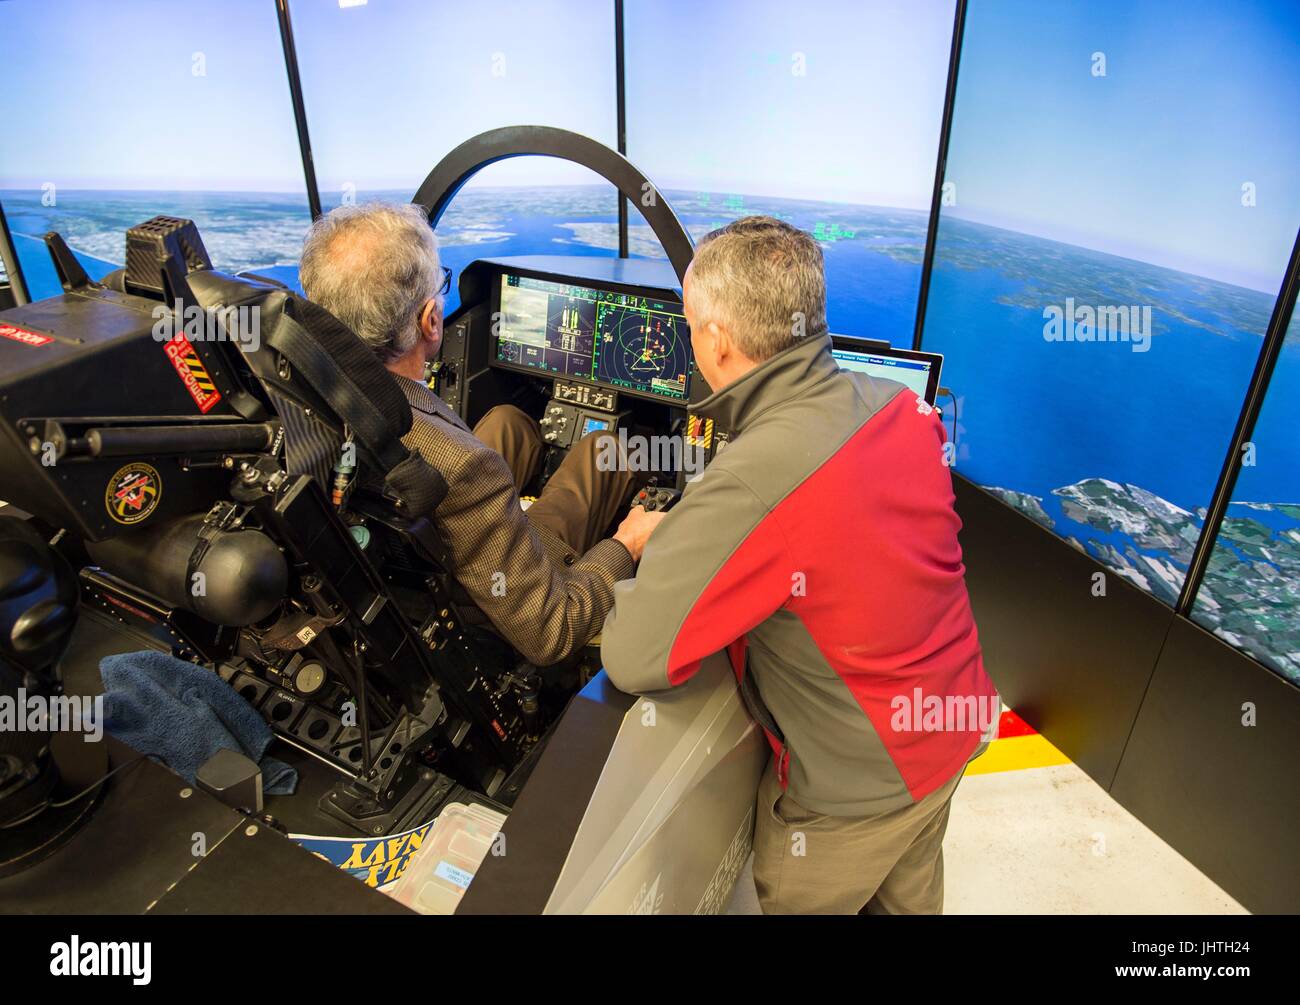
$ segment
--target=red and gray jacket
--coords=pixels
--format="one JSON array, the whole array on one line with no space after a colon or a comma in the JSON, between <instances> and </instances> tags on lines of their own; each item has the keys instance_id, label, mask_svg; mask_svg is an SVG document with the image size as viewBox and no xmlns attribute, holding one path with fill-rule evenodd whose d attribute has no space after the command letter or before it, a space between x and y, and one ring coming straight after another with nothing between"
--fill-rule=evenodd
<instances>
[{"instance_id":1,"label":"red and gray jacket","mask_svg":"<svg viewBox=\"0 0 1300 1005\"><path fill-rule=\"evenodd\" d=\"M739 677L747 672L778 728L769 731L782 783L796 803L814 812L845 816L871 815L907 805L949 782L976 750L989 717L996 716L996 691L986 674L965 584L950 470L944 462L945 431L938 415L900 384L840 370L831 353L829 335L802 340L698 404L695 411L734 433L732 441L688 487L648 542L636 578L615 585L615 603L603 628L602 656L610 679L624 691L643 693L681 684L695 673L703 658L726 648Z\"/></svg>"}]
</instances>

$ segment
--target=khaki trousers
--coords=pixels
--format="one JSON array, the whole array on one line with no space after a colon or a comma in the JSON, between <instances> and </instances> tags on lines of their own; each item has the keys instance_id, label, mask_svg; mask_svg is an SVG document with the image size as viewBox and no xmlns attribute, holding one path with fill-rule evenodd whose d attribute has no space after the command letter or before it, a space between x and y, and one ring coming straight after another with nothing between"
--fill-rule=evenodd
<instances>
[{"instance_id":1,"label":"khaki trousers","mask_svg":"<svg viewBox=\"0 0 1300 1005\"><path fill-rule=\"evenodd\" d=\"M596 465L601 438L613 436L608 432L596 432L585 436L569 450L566 457L548 480L540 496L527 510L529 522L547 528L581 556L604 537L607 529L626 506L635 488L643 479L627 469L628 464L618 464L617 470L603 471ZM536 476L542 459L544 444L537 422L512 404L493 407L474 428L473 433L481 441L502 455L511 471L517 490L521 491Z\"/></svg>"},{"instance_id":2,"label":"khaki trousers","mask_svg":"<svg viewBox=\"0 0 1300 1005\"><path fill-rule=\"evenodd\" d=\"M757 794L753 871L760 903L764 914L940 914L943 906L943 869L942 846L952 798L963 772L918 802L890 812L862 818L836 817L809 812L783 793L775 775L774 760L770 758Z\"/></svg>"}]
</instances>

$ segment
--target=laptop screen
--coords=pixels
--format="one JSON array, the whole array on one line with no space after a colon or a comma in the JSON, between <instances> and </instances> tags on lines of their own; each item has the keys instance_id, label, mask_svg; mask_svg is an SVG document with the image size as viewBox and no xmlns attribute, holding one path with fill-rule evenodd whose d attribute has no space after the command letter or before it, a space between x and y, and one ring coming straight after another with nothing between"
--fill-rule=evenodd
<instances>
[{"instance_id":1,"label":"laptop screen","mask_svg":"<svg viewBox=\"0 0 1300 1005\"><path fill-rule=\"evenodd\" d=\"M893 380L903 384L933 406L938 384L938 370L943 357L932 354L893 349L864 351L839 347L835 347L832 352L841 369L868 374L872 377Z\"/></svg>"}]
</instances>

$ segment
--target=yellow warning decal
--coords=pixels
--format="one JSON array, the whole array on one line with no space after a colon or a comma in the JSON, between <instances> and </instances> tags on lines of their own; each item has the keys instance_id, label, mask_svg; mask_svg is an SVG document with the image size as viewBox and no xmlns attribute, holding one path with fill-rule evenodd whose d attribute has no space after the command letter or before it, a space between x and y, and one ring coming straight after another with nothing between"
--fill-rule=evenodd
<instances>
[{"instance_id":1,"label":"yellow warning decal","mask_svg":"<svg viewBox=\"0 0 1300 1005\"><path fill-rule=\"evenodd\" d=\"M201 413L205 414L221 400L221 395L194 347L182 333L178 333L164 345L166 354Z\"/></svg>"}]
</instances>

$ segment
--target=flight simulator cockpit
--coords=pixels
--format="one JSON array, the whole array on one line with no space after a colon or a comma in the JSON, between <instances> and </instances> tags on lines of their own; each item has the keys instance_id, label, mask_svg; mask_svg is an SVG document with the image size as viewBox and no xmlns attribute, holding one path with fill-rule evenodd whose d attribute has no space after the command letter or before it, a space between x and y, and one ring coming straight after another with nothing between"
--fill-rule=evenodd
<instances>
[{"instance_id":1,"label":"flight simulator cockpit","mask_svg":"<svg viewBox=\"0 0 1300 1005\"><path fill-rule=\"evenodd\" d=\"M452 970L498 989L504 938L382 928L312 930L305 917L351 915L1294 911L1300 908L1300 460L1287 406L1300 396L1300 131L1300 2L850 0L568 0L427 3L420 0L0 0L6 119L0 162L0 914L24 915L7 957L56 977L138 945L187 981L218 971L245 978L240 950L259 949L294 986L351 969L374 993L412 975L445 996ZM1146 848L1150 882L1132 884L1131 853L1061 857L1102 807L1113 852ZM212 936L128 915L292 915ZM1177 965L1099 944L1083 963ZM514 944L514 957L551 962L573 952ZM466 967L471 938L491 962Z\"/></svg>"},{"instance_id":2,"label":"flight simulator cockpit","mask_svg":"<svg viewBox=\"0 0 1300 1005\"><path fill-rule=\"evenodd\" d=\"M446 542L433 519L446 488L440 473L403 442L413 418L398 385L369 349L331 315L274 280L213 270L200 233L188 219L155 217L125 234L127 267L92 282L59 235L45 239L63 289L59 296L2 312L0 341L0 463L11 476L0 518L5 687L54 700L95 698L127 655L176 661L198 674L179 701L217 681L266 731L257 752L225 750L197 765L179 811L169 770L117 743L60 749L58 737L32 737L0 780L0 886L35 909L78 911L88 907L76 889L48 880L84 870L109 877L93 894L102 909L167 911L218 909L210 899L231 877L275 873L286 910L401 910L370 890L407 877L401 905L440 912L631 910L647 871L670 859L675 879L662 890L674 911L720 911L747 853L762 743L720 655L696 685L659 701L657 731L638 728L634 698L616 691L600 673L598 639L554 668L529 665L504 639L478 626L457 592ZM460 307L447 320L429 386L469 425L500 403L515 404L538 421L546 456L529 491L539 491L571 447L589 433L605 431L677 442L627 504L666 508L683 488L693 450L703 461L726 442L726 433L690 416L690 403L709 392L695 369L678 284L689 257L689 239L665 202L647 214L674 262L539 256L474 262L459 275ZM480 164L524 152L575 158L635 193L644 180L624 158L580 136L554 129L498 130L461 145L432 174L416 200L434 221ZM486 854L417 886L411 864L437 820L465 819L462 846L476 827L510 842L510 855ZM220 821L206 825L219 841L243 828L262 836L223 855L176 863L149 883L132 874L133 851L195 832L192 810ZM267 748L298 780L291 792L255 761ZM180 671L170 662L159 684L165 692ZM162 821L129 842L138 820Z\"/></svg>"},{"instance_id":3,"label":"flight simulator cockpit","mask_svg":"<svg viewBox=\"0 0 1300 1005\"><path fill-rule=\"evenodd\" d=\"M466 270L462 282L482 297L446 320L441 358L435 365L434 389L472 425L497 403L513 402L537 418L548 453L542 477L553 471L561 454L587 435L599 431L646 436L679 445L657 464L641 501L653 508L669 505L691 474L727 436L713 436L712 426L688 416L691 402L710 393L694 366L688 328L672 268L662 262L556 257L477 261Z\"/></svg>"},{"instance_id":4,"label":"flight simulator cockpit","mask_svg":"<svg viewBox=\"0 0 1300 1005\"><path fill-rule=\"evenodd\" d=\"M48 877L82 869L110 877L97 903L112 910L238 909L252 905L205 900L232 873L296 876L287 908L394 910L395 900L355 900L378 886L410 908L438 912L635 910L652 869L668 911L721 911L748 851L763 743L720 653L688 688L655 699L658 730L641 729L638 704L601 675L598 637L557 666L534 667L469 609L435 516L446 487L439 472L403 443L413 416L395 380L360 340L324 310L271 279L213 270L199 230L184 218L156 217L126 232L126 267L93 282L56 232L45 238L63 295L3 312L0 351L1 465L13 475L0 521L8 689L90 700L112 682L124 653L169 659L158 685L190 694L211 684L261 720L262 737L243 752L270 750L299 780L290 788L239 751L225 750L195 766L186 804L222 814L221 835L255 821L256 847L202 859L203 884L182 861L151 884L134 880L122 842L137 818L166 820L144 843L176 841L194 822L174 813L169 771L116 742L86 751L37 737L11 759L0 789L0 883L37 908L78 911L87 905ZM670 260L545 256L475 260L459 274L460 307L445 320L439 355L428 367L429 386L471 427L497 405L513 404L538 422L544 458L521 500L537 494L577 442L597 431L659 445L627 504L666 510L732 435L691 411L711 391L696 369L680 291L691 242L664 200L645 211ZM432 172L416 198L434 224L460 187L483 163L527 152L572 158L602 173L630 195L648 183L624 158L579 135L538 128L497 130L461 144ZM469 816L454 841L481 844L449 879L420 872L417 851L462 810ZM840 342L843 367L913 367L932 402L938 367L875 343ZM486 853L498 834L510 842L510 856Z\"/></svg>"},{"instance_id":5,"label":"flight simulator cockpit","mask_svg":"<svg viewBox=\"0 0 1300 1005\"><path fill-rule=\"evenodd\" d=\"M204 694L245 732L184 772L166 757L144 758L120 741L81 749L48 732L28 735L0 775L0 889L36 910L189 911L262 909L268 888L286 910L418 910L428 913L636 911L651 887L660 910L720 912L748 855L764 744L722 652L708 660L692 684L653 700L654 729L643 728L644 703L615 689L601 671L598 636L555 666L533 666L472 609L436 517L447 487L441 473L404 441L414 421L402 389L369 348L333 316L272 278L215 271L193 222L161 215L126 231L125 267L93 282L57 232L44 239L63 294L0 312L0 467L10 476L0 519L0 659L6 691L88 703L127 675L154 669L147 711L113 714L149 728ZM537 420L544 458L519 499L526 507L582 438L601 432L656 445L623 508L667 509L733 434L691 411L711 391L696 368L680 291L692 242L663 199L642 208L669 261L543 255L474 260L458 276L460 305L444 322L439 355L427 365L428 386L470 427L503 403ZM463 183L485 164L524 153L563 157L592 168L632 198L650 183L626 159L588 138L551 128L518 127L487 132L452 150L414 196L434 226ZM933 403L939 359L862 340L839 340L840 364L890 378L902 366ZM200 830L229 850L194 861L177 856L142 882L133 863ZM51 878L92 873L108 877L91 892ZM172 768L193 781L179 801Z\"/></svg>"},{"instance_id":6,"label":"flight simulator cockpit","mask_svg":"<svg viewBox=\"0 0 1300 1005\"><path fill-rule=\"evenodd\" d=\"M492 368L545 379L538 387L551 392L553 400L540 419L547 444L565 449L592 430L612 430L639 420L667 426L688 404L693 370L689 333L679 297L669 288L648 288L520 267L508 263L474 263L488 270L488 309L492 322L486 363ZM469 337L467 324L449 323L451 354ZM440 374L452 363L445 352ZM497 377L497 385L510 383Z\"/></svg>"}]
</instances>

